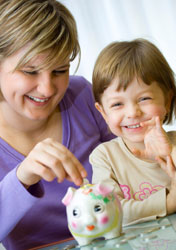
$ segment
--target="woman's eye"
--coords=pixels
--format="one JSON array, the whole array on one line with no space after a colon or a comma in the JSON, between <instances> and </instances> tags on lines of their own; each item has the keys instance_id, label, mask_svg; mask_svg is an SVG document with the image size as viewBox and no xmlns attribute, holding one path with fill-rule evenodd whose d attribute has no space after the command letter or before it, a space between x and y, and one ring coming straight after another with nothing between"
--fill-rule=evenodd
<instances>
[{"instance_id":1,"label":"woman's eye","mask_svg":"<svg viewBox=\"0 0 176 250\"><path fill-rule=\"evenodd\" d=\"M104 207L100 204L98 204L94 206L94 212L97 213L101 213L104 209Z\"/></svg>"},{"instance_id":2,"label":"woman's eye","mask_svg":"<svg viewBox=\"0 0 176 250\"><path fill-rule=\"evenodd\" d=\"M31 75L36 75L37 73L37 71L28 71L24 70L22 71L24 74Z\"/></svg>"},{"instance_id":3,"label":"woman's eye","mask_svg":"<svg viewBox=\"0 0 176 250\"><path fill-rule=\"evenodd\" d=\"M74 208L72 212L74 217L79 217L81 213L79 208L75 208L75 210Z\"/></svg>"},{"instance_id":4,"label":"woman's eye","mask_svg":"<svg viewBox=\"0 0 176 250\"><path fill-rule=\"evenodd\" d=\"M54 70L53 73L55 75L59 75L64 74L69 70L67 69L63 70Z\"/></svg>"}]
</instances>

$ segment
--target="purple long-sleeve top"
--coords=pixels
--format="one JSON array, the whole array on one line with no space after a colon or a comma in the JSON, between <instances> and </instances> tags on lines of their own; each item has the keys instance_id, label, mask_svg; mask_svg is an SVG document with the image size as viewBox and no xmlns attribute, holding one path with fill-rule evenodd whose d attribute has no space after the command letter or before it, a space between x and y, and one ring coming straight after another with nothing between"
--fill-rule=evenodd
<instances>
[{"instance_id":1,"label":"purple long-sleeve top","mask_svg":"<svg viewBox=\"0 0 176 250\"><path fill-rule=\"evenodd\" d=\"M61 201L65 194L69 186L74 186L74 184L66 180L60 184L55 180L51 182L47 182L43 180L26 190L16 177L16 169L25 157L13 148L2 139L0 139L0 239L7 250L23 250L60 240L67 238L71 236L67 226L66 209ZM72 76L66 93L60 104L63 126L63 145L67 147L80 161L88 172L88 178L91 182L92 169L88 159L89 155L98 144L113 138L112 134L109 133L106 125L99 112L95 110L91 86L83 77Z\"/></svg>"}]
</instances>

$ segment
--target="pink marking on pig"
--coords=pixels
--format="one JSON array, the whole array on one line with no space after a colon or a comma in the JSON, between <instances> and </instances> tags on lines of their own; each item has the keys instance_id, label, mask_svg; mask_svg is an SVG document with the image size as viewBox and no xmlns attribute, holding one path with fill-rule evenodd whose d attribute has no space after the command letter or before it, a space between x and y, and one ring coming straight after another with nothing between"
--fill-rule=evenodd
<instances>
[{"instance_id":1,"label":"pink marking on pig","mask_svg":"<svg viewBox=\"0 0 176 250\"><path fill-rule=\"evenodd\" d=\"M73 228L77 228L77 224L74 222L72 222L72 226Z\"/></svg>"},{"instance_id":2,"label":"pink marking on pig","mask_svg":"<svg viewBox=\"0 0 176 250\"><path fill-rule=\"evenodd\" d=\"M104 196L106 196L110 194L113 190L114 189L111 189L101 184L98 184L96 187L96 188L100 195L101 194Z\"/></svg>"},{"instance_id":3,"label":"pink marking on pig","mask_svg":"<svg viewBox=\"0 0 176 250\"><path fill-rule=\"evenodd\" d=\"M73 196L73 192L72 189L69 188L65 196L62 200L62 202L65 206L69 205L70 201L71 201Z\"/></svg>"},{"instance_id":4,"label":"pink marking on pig","mask_svg":"<svg viewBox=\"0 0 176 250\"><path fill-rule=\"evenodd\" d=\"M82 193L86 195L88 195L91 191L92 193L92 189L91 188L87 190L83 190Z\"/></svg>"},{"instance_id":5,"label":"pink marking on pig","mask_svg":"<svg viewBox=\"0 0 176 250\"><path fill-rule=\"evenodd\" d=\"M105 224L108 223L109 219L109 217L107 216L105 216L101 218L101 221L100 219L101 224Z\"/></svg>"}]
</instances>

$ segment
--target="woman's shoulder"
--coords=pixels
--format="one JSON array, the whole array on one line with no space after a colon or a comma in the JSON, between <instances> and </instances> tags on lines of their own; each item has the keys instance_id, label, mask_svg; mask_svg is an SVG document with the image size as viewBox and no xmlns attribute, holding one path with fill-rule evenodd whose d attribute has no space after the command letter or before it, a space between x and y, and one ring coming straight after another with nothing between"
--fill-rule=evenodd
<instances>
[{"instance_id":1,"label":"woman's shoulder","mask_svg":"<svg viewBox=\"0 0 176 250\"><path fill-rule=\"evenodd\" d=\"M70 76L69 81L69 85L64 97L65 102L77 105L80 105L81 102L84 105L93 105L94 107L94 99L92 91L92 87L91 83L81 76Z\"/></svg>"},{"instance_id":2,"label":"woman's shoulder","mask_svg":"<svg viewBox=\"0 0 176 250\"><path fill-rule=\"evenodd\" d=\"M88 90L86 91L91 91L92 87L91 83L88 80L81 76L70 76L69 79L69 86L68 90L69 89L76 93L77 91Z\"/></svg>"}]
</instances>

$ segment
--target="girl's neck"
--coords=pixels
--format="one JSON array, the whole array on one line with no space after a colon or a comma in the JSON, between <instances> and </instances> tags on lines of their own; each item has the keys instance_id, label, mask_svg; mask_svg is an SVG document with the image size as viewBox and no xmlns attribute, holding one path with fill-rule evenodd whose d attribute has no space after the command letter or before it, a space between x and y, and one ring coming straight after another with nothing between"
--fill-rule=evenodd
<instances>
[{"instance_id":1,"label":"girl's neck","mask_svg":"<svg viewBox=\"0 0 176 250\"><path fill-rule=\"evenodd\" d=\"M133 152L134 148L135 150L139 150L143 151L145 150L145 146L144 142L136 142L136 143L128 141L128 140L122 138L123 141L130 152L138 158L144 161L152 163L155 163L155 161L153 160L140 157L136 156Z\"/></svg>"},{"instance_id":2,"label":"girl's neck","mask_svg":"<svg viewBox=\"0 0 176 250\"><path fill-rule=\"evenodd\" d=\"M129 150L131 152L133 152L134 149L144 150L145 148L144 142L132 142L123 138L122 139L124 142L126 146Z\"/></svg>"}]
</instances>

